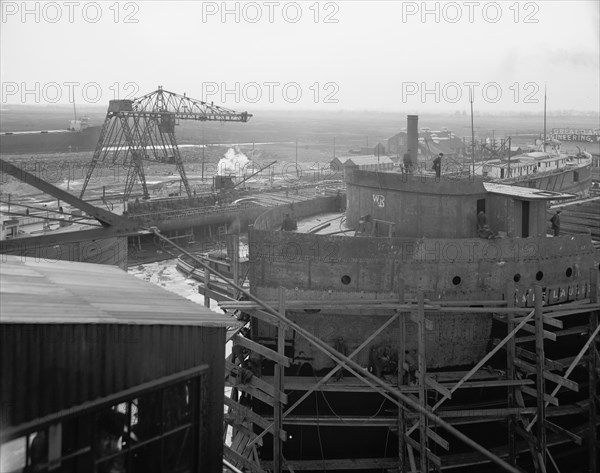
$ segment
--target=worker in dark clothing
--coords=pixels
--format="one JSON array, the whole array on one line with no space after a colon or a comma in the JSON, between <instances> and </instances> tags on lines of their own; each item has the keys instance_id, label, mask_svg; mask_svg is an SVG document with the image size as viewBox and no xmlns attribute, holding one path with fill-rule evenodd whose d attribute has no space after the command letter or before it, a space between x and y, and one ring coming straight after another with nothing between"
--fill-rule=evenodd
<instances>
[{"instance_id":1,"label":"worker in dark clothing","mask_svg":"<svg viewBox=\"0 0 600 473\"><path fill-rule=\"evenodd\" d=\"M488 239L494 238L494 234L489 227L487 215L482 211L480 211L477 216L477 223L478 237Z\"/></svg>"},{"instance_id":2,"label":"worker in dark clothing","mask_svg":"<svg viewBox=\"0 0 600 473\"><path fill-rule=\"evenodd\" d=\"M478 228L484 227L484 226L488 225L488 220L487 216L484 211L480 211L477 216L477 222Z\"/></svg>"},{"instance_id":3,"label":"worker in dark clothing","mask_svg":"<svg viewBox=\"0 0 600 473\"><path fill-rule=\"evenodd\" d=\"M334 205L335 211L340 212L343 210L342 205L342 200L341 195L339 190L338 190L334 200Z\"/></svg>"},{"instance_id":4,"label":"worker in dark clothing","mask_svg":"<svg viewBox=\"0 0 600 473\"><path fill-rule=\"evenodd\" d=\"M101 413L98 418L98 426L96 434L96 451L99 457L103 458L109 456L114 457L109 460L101 463L96 470L100 473L125 473L125 460L124 456L115 456L123 450L122 439L126 436L127 422L127 416L123 413L110 409Z\"/></svg>"},{"instance_id":5,"label":"worker in dark clothing","mask_svg":"<svg viewBox=\"0 0 600 473\"><path fill-rule=\"evenodd\" d=\"M403 384L413 385L417 382L416 378L417 368L418 367L416 359L416 350L412 350L414 356L407 350L405 350L405 357L403 365Z\"/></svg>"},{"instance_id":6,"label":"worker in dark clothing","mask_svg":"<svg viewBox=\"0 0 600 473\"><path fill-rule=\"evenodd\" d=\"M403 156L403 172L406 173L412 173L412 168L411 151L409 148L406 153Z\"/></svg>"},{"instance_id":7,"label":"worker in dark clothing","mask_svg":"<svg viewBox=\"0 0 600 473\"><path fill-rule=\"evenodd\" d=\"M552 225L553 235L554 237L559 236L561 223L560 222L560 216L561 210L557 210L555 214L552 217L550 221Z\"/></svg>"},{"instance_id":8,"label":"worker in dark clothing","mask_svg":"<svg viewBox=\"0 0 600 473\"><path fill-rule=\"evenodd\" d=\"M281 229L283 231L292 231L297 230L297 224L295 220L290 217L290 214L285 214Z\"/></svg>"},{"instance_id":9,"label":"worker in dark clothing","mask_svg":"<svg viewBox=\"0 0 600 473\"><path fill-rule=\"evenodd\" d=\"M384 344L372 347L369 356L369 370L378 377L381 377L385 374L389 374L395 372L398 368L398 353L388 344Z\"/></svg>"},{"instance_id":10,"label":"worker in dark clothing","mask_svg":"<svg viewBox=\"0 0 600 473\"><path fill-rule=\"evenodd\" d=\"M439 178L441 177L441 162L443 157L443 153L439 153L438 157L433 160L433 169L436 173L436 177Z\"/></svg>"}]
</instances>

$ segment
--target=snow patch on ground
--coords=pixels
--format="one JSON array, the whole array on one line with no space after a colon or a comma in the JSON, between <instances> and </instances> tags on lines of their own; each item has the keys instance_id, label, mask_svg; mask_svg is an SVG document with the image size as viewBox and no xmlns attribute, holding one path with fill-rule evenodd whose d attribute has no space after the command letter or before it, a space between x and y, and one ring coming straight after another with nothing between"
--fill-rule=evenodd
<instances>
[{"instance_id":1,"label":"snow patch on ground","mask_svg":"<svg viewBox=\"0 0 600 473\"><path fill-rule=\"evenodd\" d=\"M176 269L176 259L174 259L132 266L128 268L128 273L138 278L166 289L196 303L204 305L204 297L197 291L198 283L192 279L188 278ZM217 302L211 300L210 306L211 310L218 312L222 312L219 308Z\"/></svg>"}]
</instances>

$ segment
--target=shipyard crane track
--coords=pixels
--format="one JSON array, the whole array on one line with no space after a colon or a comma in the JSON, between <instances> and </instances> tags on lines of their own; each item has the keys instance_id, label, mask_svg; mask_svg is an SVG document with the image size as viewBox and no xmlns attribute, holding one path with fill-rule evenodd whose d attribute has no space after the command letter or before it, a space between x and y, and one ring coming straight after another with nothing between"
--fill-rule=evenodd
<instances>
[{"instance_id":1,"label":"shipyard crane track","mask_svg":"<svg viewBox=\"0 0 600 473\"><path fill-rule=\"evenodd\" d=\"M175 135L175 127L179 120L213 121L246 123L253 115L246 112L238 112L206 102L194 99L165 90L160 85L157 90L136 99L111 100L100 134L80 195L81 200L98 164L107 161L114 165L119 162L128 169L123 198L125 202L130 196L135 183L139 178L144 198L149 198L143 164L143 160L148 160L175 165L179 173L188 197L192 198L192 191L188 181Z\"/></svg>"}]
</instances>

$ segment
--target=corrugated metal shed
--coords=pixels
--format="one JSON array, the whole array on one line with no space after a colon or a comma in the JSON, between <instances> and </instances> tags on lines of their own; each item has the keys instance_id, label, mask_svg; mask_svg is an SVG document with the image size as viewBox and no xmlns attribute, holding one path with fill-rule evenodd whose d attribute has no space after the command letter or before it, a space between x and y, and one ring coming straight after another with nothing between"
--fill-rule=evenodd
<instances>
[{"instance_id":1,"label":"corrugated metal shed","mask_svg":"<svg viewBox=\"0 0 600 473\"><path fill-rule=\"evenodd\" d=\"M394 168L394 163L392 159L385 155L375 156L377 155L357 155L353 156L336 157L330 164L331 169L340 170L347 166L358 166L359 169L375 169L379 168L381 170Z\"/></svg>"},{"instance_id":2,"label":"corrugated metal shed","mask_svg":"<svg viewBox=\"0 0 600 473\"><path fill-rule=\"evenodd\" d=\"M181 297L165 289L151 285L127 274L120 269L105 265L39 260L5 255L0 271L0 285L2 296L2 310L0 318L1 323L36 323L91 324L98 323L119 324L208 326L221 327L236 325L232 319Z\"/></svg>"},{"instance_id":3,"label":"corrugated metal shed","mask_svg":"<svg viewBox=\"0 0 600 473\"><path fill-rule=\"evenodd\" d=\"M222 418L222 401L226 326L237 326L237 321L162 289L128 275L118 268L101 265L56 261L51 262L5 256L0 267L1 314L0 319L0 389L3 414L2 427L14 427L95 400L204 364L209 365L207 401L209 408L209 425L218 429ZM211 442L211 448L218 449L221 442Z\"/></svg>"}]
</instances>

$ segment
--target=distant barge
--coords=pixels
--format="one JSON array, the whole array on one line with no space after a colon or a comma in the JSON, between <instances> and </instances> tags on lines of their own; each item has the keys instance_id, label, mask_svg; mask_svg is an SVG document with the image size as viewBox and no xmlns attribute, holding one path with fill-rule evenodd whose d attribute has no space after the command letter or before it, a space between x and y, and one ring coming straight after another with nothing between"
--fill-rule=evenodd
<instances>
[{"instance_id":1,"label":"distant barge","mask_svg":"<svg viewBox=\"0 0 600 473\"><path fill-rule=\"evenodd\" d=\"M72 120L69 129L63 130L24 131L10 132L4 132L0 133L0 154L47 153L60 153L90 151L95 149L100 133L102 127L98 126L89 126L89 119L85 118L77 120Z\"/></svg>"}]
</instances>

